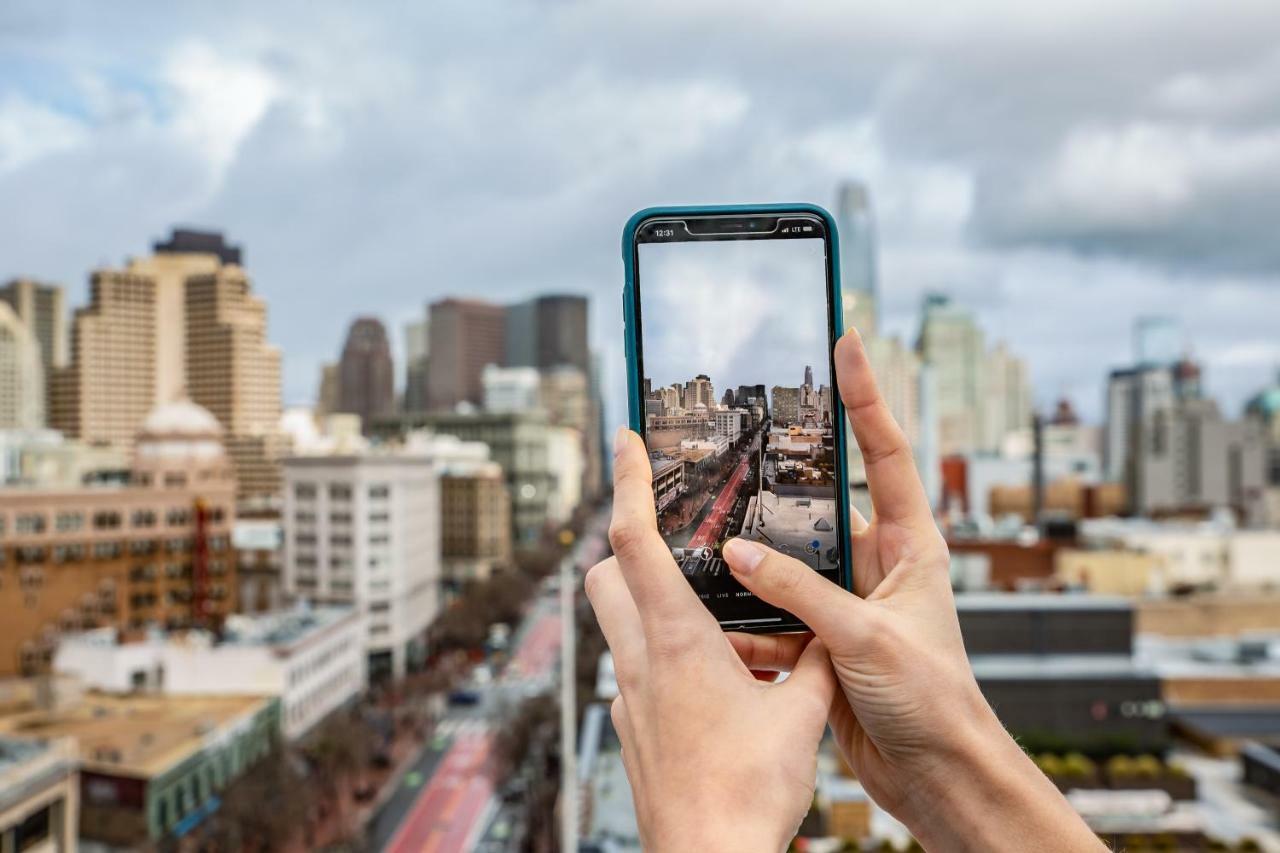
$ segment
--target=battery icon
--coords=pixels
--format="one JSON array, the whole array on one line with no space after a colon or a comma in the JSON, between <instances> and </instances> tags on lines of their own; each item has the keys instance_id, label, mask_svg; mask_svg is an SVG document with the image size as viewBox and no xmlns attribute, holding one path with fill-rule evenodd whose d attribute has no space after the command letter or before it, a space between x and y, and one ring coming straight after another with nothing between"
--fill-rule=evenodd
<instances>
[{"instance_id":1,"label":"battery icon","mask_svg":"<svg viewBox=\"0 0 1280 853\"><path fill-rule=\"evenodd\" d=\"M814 230L813 226L803 226L802 229L805 232L811 232Z\"/></svg>"}]
</instances>

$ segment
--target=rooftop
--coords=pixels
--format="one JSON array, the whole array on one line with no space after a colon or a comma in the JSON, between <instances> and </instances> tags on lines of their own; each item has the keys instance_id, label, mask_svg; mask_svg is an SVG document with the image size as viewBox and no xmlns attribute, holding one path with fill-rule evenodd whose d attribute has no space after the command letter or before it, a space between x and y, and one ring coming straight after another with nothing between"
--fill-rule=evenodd
<instances>
[{"instance_id":1,"label":"rooftop","mask_svg":"<svg viewBox=\"0 0 1280 853\"><path fill-rule=\"evenodd\" d=\"M1155 674L1127 655L1087 654L1051 654L1045 655L1015 654L970 655L970 663L977 679L1000 679L1089 680L1093 679L1140 678L1155 679Z\"/></svg>"},{"instance_id":2,"label":"rooftop","mask_svg":"<svg viewBox=\"0 0 1280 853\"><path fill-rule=\"evenodd\" d=\"M34 711L0 717L0 735L44 738L73 737L78 745L84 768L109 774L149 778L164 772L173 765L204 748L213 734L225 734L234 729L248 726L256 714L273 701L259 697L166 697L154 695L114 696L92 693L70 708L56 711Z\"/></svg>"},{"instance_id":3,"label":"rooftop","mask_svg":"<svg viewBox=\"0 0 1280 853\"><path fill-rule=\"evenodd\" d=\"M74 743L68 739L53 740L18 738L0 736L0 812L43 790L49 785L75 771L76 752Z\"/></svg>"},{"instance_id":4,"label":"rooftop","mask_svg":"<svg viewBox=\"0 0 1280 853\"><path fill-rule=\"evenodd\" d=\"M1133 609L1132 601L1123 597L1072 592L1060 593L1041 593L961 592L955 595L956 609L962 612L1040 610L1074 611L1079 610L1109 610L1120 611Z\"/></svg>"}]
</instances>

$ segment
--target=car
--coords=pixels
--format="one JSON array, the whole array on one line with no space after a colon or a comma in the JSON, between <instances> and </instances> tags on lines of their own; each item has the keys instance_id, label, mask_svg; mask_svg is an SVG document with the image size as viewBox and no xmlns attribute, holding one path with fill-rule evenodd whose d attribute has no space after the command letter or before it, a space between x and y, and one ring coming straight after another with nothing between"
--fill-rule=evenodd
<instances>
[{"instance_id":1,"label":"car","mask_svg":"<svg viewBox=\"0 0 1280 853\"><path fill-rule=\"evenodd\" d=\"M455 706L471 706L478 705L481 700L481 694L476 690L464 687L456 689L449 693L448 698L448 704Z\"/></svg>"}]
</instances>

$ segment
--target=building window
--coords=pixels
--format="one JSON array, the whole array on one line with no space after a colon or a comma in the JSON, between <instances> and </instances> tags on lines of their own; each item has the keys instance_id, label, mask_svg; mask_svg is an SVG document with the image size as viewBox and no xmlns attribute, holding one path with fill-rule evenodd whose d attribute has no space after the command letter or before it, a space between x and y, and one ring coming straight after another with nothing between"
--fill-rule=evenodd
<instances>
[{"instance_id":1,"label":"building window","mask_svg":"<svg viewBox=\"0 0 1280 853\"><path fill-rule=\"evenodd\" d=\"M316 519L315 513L307 511L299 511L295 513L295 522L299 524L313 524Z\"/></svg>"},{"instance_id":2,"label":"building window","mask_svg":"<svg viewBox=\"0 0 1280 853\"><path fill-rule=\"evenodd\" d=\"M350 524L352 518L350 512L334 512L330 514L330 523L335 524Z\"/></svg>"},{"instance_id":3,"label":"building window","mask_svg":"<svg viewBox=\"0 0 1280 853\"><path fill-rule=\"evenodd\" d=\"M82 529L84 525L84 517L82 513L78 512L61 512L56 515L55 527L58 532L73 532Z\"/></svg>"},{"instance_id":4,"label":"building window","mask_svg":"<svg viewBox=\"0 0 1280 853\"><path fill-rule=\"evenodd\" d=\"M190 521L190 512L182 508L175 508L169 510L167 514L167 524L171 527L186 526Z\"/></svg>"},{"instance_id":5,"label":"building window","mask_svg":"<svg viewBox=\"0 0 1280 853\"><path fill-rule=\"evenodd\" d=\"M317 495L317 490L315 484L307 483L299 483L294 485L294 497L300 500L314 500Z\"/></svg>"},{"instance_id":6,"label":"building window","mask_svg":"<svg viewBox=\"0 0 1280 853\"><path fill-rule=\"evenodd\" d=\"M21 513L17 515L15 522L15 532L19 534L39 534L44 532L46 527L46 519L44 514L40 513Z\"/></svg>"},{"instance_id":7,"label":"building window","mask_svg":"<svg viewBox=\"0 0 1280 853\"><path fill-rule=\"evenodd\" d=\"M93 524L94 528L99 530L108 529L118 529L121 525L121 516L119 512L111 511L99 511L94 514L93 519Z\"/></svg>"},{"instance_id":8,"label":"building window","mask_svg":"<svg viewBox=\"0 0 1280 853\"><path fill-rule=\"evenodd\" d=\"M350 500L352 496L352 490L350 486L346 484L334 483L329 486L329 497L333 500Z\"/></svg>"},{"instance_id":9,"label":"building window","mask_svg":"<svg viewBox=\"0 0 1280 853\"><path fill-rule=\"evenodd\" d=\"M119 542L98 542L93 544L93 555L95 559L112 559L120 557L123 552L123 548Z\"/></svg>"},{"instance_id":10,"label":"building window","mask_svg":"<svg viewBox=\"0 0 1280 853\"><path fill-rule=\"evenodd\" d=\"M368 493L371 499L382 500L389 498L389 486L385 484L370 485Z\"/></svg>"},{"instance_id":11,"label":"building window","mask_svg":"<svg viewBox=\"0 0 1280 853\"><path fill-rule=\"evenodd\" d=\"M132 526L136 528L149 528L154 526L156 521L156 514L150 510L136 510L132 513L131 522Z\"/></svg>"},{"instance_id":12,"label":"building window","mask_svg":"<svg viewBox=\"0 0 1280 853\"><path fill-rule=\"evenodd\" d=\"M164 483L166 487L175 488L184 488L187 484L187 478L185 473L177 472L169 472L165 474Z\"/></svg>"}]
</instances>

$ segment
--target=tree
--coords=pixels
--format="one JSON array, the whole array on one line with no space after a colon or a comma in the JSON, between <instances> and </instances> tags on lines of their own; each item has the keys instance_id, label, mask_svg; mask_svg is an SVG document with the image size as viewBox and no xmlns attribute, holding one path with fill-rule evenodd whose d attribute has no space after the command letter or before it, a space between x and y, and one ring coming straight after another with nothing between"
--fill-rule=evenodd
<instances>
[{"instance_id":1,"label":"tree","mask_svg":"<svg viewBox=\"0 0 1280 853\"><path fill-rule=\"evenodd\" d=\"M202 847L213 850L269 851L283 848L306 823L315 808L314 789L307 782L306 776L281 743L275 742L269 754L232 783L223 795L222 807L215 814L201 837Z\"/></svg>"}]
</instances>

